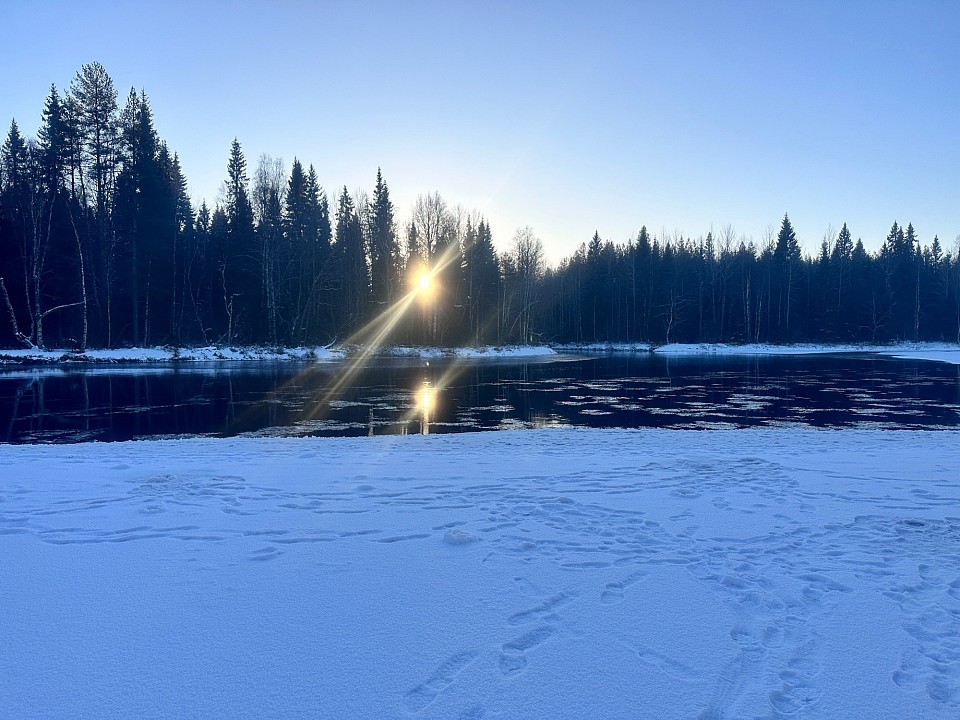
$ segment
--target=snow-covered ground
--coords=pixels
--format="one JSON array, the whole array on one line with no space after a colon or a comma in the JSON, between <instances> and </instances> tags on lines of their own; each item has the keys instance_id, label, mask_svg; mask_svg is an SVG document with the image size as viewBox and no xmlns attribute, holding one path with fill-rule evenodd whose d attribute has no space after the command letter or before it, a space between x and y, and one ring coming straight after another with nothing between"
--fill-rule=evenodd
<instances>
[{"instance_id":1,"label":"snow-covered ground","mask_svg":"<svg viewBox=\"0 0 960 720\"><path fill-rule=\"evenodd\" d=\"M476 359L499 358L521 358L544 357L552 356L558 353L549 346L511 346L495 347L491 346L475 347L441 348L419 347L385 347L378 354L388 356L428 358L427 359L450 357Z\"/></svg>"},{"instance_id":2,"label":"snow-covered ground","mask_svg":"<svg viewBox=\"0 0 960 720\"><path fill-rule=\"evenodd\" d=\"M279 350L248 346L229 347L225 346L209 346L198 348L177 348L167 347L112 349L90 349L83 353L76 353L65 350L17 349L0 349L0 363L42 363L75 362L111 363L212 362L230 360L262 361L301 360L338 361L357 353L350 349L327 347L308 347L286 348ZM449 357L472 358L523 358L555 355L556 351L546 346L524 346L440 348L385 346L372 354L378 356L391 356L433 358Z\"/></svg>"},{"instance_id":3,"label":"snow-covered ground","mask_svg":"<svg viewBox=\"0 0 960 720\"><path fill-rule=\"evenodd\" d=\"M648 343L597 342L580 344L572 343L553 344L554 349L562 352L627 353L645 353L653 351L653 346Z\"/></svg>"},{"instance_id":4,"label":"snow-covered ground","mask_svg":"<svg viewBox=\"0 0 960 720\"><path fill-rule=\"evenodd\" d=\"M195 348L184 348L162 347L114 349L90 349L83 353L75 353L67 350L15 349L0 349L0 362L43 362L47 363L64 362L124 363L143 362L149 363L172 362L211 362L229 360L339 360L345 355L342 351L325 347L301 347L276 350L246 346L208 346Z\"/></svg>"},{"instance_id":5,"label":"snow-covered ground","mask_svg":"<svg viewBox=\"0 0 960 720\"><path fill-rule=\"evenodd\" d=\"M956 718L960 716L960 440L957 432L822 431L785 428L731 432L558 430L356 439L234 439L0 447L0 717L45 718Z\"/></svg>"}]
</instances>

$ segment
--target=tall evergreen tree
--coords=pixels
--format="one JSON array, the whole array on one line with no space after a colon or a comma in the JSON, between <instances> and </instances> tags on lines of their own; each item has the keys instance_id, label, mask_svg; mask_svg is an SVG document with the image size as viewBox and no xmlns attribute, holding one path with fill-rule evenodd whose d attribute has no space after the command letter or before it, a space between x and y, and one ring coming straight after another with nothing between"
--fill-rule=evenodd
<instances>
[{"instance_id":1,"label":"tall evergreen tree","mask_svg":"<svg viewBox=\"0 0 960 720\"><path fill-rule=\"evenodd\" d=\"M335 252L339 277L339 308L340 332L345 336L359 329L365 317L369 295L368 269L360 221L352 198L344 186L339 198L336 219L336 239Z\"/></svg>"},{"instance_id":2,"label":"tall evergreen tree","mask_svg":"<svg viewBox=\"0 0 960 720\"><path fill-rule=\"evenodd\" d=\"M68 142L69 130L63 104L55 85L51 85L50 91L45 104L38 133L38 145L41 157L40 163L43 180L49 192L58 192L64 186L65 172L69 161L70 153Z\"/></svg>"},{"instance_id":3,"label":"tall evergreen tree","mask_svg":"<svg viewBox=\"0 0 960 720\"><path fill-rule=\"evenodd\" d=\"M477 345L497 342L499 333L499 306L500 284L499 267L490 229L485 220L481 219L475 230L468 222L464 254L464 261L466 268L466 283L468 315L468 338Z\"/></svg>"},{"instance_id":4,"label":"tall evergreen tree","mask_svg":"<svg viewBox=\"0 0 960 720\"><path fill-rule=\"evenodd\" d=\"M0 186L0 217L10 239L4 245L5 254L9 257L0 266L0 289L14 335L19 343L43 346L42 327L39 323L41 293L39 280L42 275L43 257L38 244L37 215L31 177L31 160L26 141L21 134L16 120L12 120L8 133L0 152L0 164L3 182ZM15 298L25 297L26 315L18 320L10 294ZM41 333L38 339L38 324Z\"/></svg>"},{"instance_id":5,"label":"tall evergreen tree","mask_svg":"<svg viewBox=\"0 0 960 720\"><path fill-rule=\"evenodd\" d=\"M227 317L227 331L224 340L232 343L237 337L249 341L261 336L262 324L258 322L260 306L260 258L255 235L253 211L249 195L246 162L239 141L235 138L232 143L228 163L228 177L225 188L226 204L224 211L227 223L226 247L221 258L224 302L224 311Z\"/></svg>"},{"instance_id":6,"label":"tall evergreen tree","mask_svg":"<svg viewBox=\"0 0 960 720\"><path fill-rule=\"evenodd\" d=\"M108 211L113 189L113 180L116 172L117 128L117 94L112 79L100 63L94 62L82 66L71 84L70 93L75 102L77 127L82 141L89 176L93 184L94 204L97 218L102 222Z\"/></svg>"},{"instance_id":7,"label":"tall evergreen tree","mask_svg":"<svg viewBox=\"0 0 960 720\"><path fill-rule=\"evenodd\" d=\"M390 199L388 188L378 167L371 217L370 240L370 267L372 299L375 304L382 307L392 302L397 297L399 288L398 266L399 262L399 249L397 241L393 205Z\"/></svg>"},{"instance_id":8,"label":"tall evergreen tree","mask_svg":"<svg viewBox=\"0 0 960 720\"><path fill-rule=\"evenodd\" d=\"M790 328L793 307L792 302L795 293L797 276L801 257L801 253L796 234L788 215L785 213L777 238L773 257L775 269L775 278L777 298L777 311L776 340L787 340L792 339Z\"/></svg>"}]
</instances>

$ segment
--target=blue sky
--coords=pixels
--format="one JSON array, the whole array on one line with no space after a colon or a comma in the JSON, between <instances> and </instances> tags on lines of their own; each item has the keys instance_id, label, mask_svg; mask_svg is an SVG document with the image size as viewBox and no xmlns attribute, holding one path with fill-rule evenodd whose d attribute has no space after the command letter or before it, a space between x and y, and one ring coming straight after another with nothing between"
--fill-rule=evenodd
<instances>
[{"instance_id":1,"label":"blue sky","mask_svg":"<svg viewBox=\"0 0 960 720\"><path fill-rule=\"evenodd\" d=\"M893 221L912 222L924 244L936 234L950 248L960 231L960 3L956 2L636 2L400 2L4 3L2 18L0 124L15 117L24 133L33 135L50 82L65 89L81 65L96 59L108 69L123 101L131 85L147 90L160 134L180 156L194 198L215 201L234 135L243 146L251 171L262 153L314 164L327 190L371 188L380 165L402 220L418 194L438 190L448 202L486 214L502 249L519 226L532 225L554 263L599 231L603 238L625 243L644 224L655 234L699 236L727 225L758 242L788 211L806 250L815 251L828 227L848 226L870 248L878 247Z\"/></svg>"}]
</instances>

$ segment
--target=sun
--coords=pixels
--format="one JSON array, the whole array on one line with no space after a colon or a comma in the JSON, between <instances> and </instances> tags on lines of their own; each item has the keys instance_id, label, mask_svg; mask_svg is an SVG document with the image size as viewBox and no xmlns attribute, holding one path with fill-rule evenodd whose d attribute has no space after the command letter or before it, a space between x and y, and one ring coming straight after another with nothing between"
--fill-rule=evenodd
<instances>
[{"instance_id":1,"label":"sun","mask_svg":"<svg viewBox=\"0 0 960 720\"><path fill-rule=\"evenodd\" d=\"M419 272L416 278L415 285L416 294L422 298L428 298L434 293L434 283L433 274L431 271L424 269Z\"/></svg>"}]
</instances>

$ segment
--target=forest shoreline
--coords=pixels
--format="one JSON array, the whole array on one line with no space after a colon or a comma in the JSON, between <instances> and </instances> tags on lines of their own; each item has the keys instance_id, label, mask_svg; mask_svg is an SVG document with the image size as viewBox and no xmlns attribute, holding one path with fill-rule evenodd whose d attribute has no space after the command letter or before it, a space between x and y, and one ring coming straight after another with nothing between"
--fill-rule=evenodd
<instances>
[{"instance_id":1,"label":"forest shoreline","mask_svg":"<svg viewBox=\"0 0 960 720\"><path fill-rule=\"evenodd\" d=\"M138 348L72 350L68 349L0 349L0 365L102 364L123 363L175 363L242 361L296 361L343 362L362 356L372 358L451 359L541 359L564 354L591 353L647 353L665 356L737 356L839 354L873 354L909 359L925 359L960 364L960 344L941 342L918 342L883 344L849 344L800 343L786 344L755 343L738 345L724 343L666 344L606 342L602 343L462 347L386 346L373 350L359 346L303 346L288 348L272 348L245 345L189 347L162 346Z\"/></svg>"}]
</instances>

